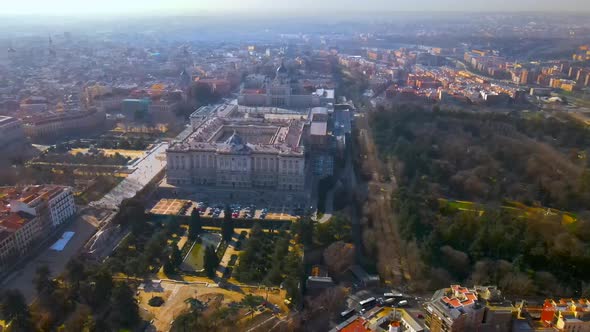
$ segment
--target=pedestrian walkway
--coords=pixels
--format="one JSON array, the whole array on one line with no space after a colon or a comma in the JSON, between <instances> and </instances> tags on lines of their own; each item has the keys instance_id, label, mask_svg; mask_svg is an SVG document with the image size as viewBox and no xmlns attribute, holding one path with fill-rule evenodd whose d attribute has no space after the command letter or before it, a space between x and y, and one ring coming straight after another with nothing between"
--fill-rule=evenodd
<instances>
[{"instance_id":1,"label":"pedestrian walkway","mask_svg":"<svg viewBox=\"0 0 590 332\"><path fill-rule=\"evenodd\" d=\"M135 170L120 183L102 198L98 201L90 203L91 206L113 209L117 209L123 200L129 198L133 197L156 177L156 175L165 169L166 165L166 156L165 152L168 147L168 143L163 142L155 147L140 161L136 165Z\"/></svg>"}]
</instances>

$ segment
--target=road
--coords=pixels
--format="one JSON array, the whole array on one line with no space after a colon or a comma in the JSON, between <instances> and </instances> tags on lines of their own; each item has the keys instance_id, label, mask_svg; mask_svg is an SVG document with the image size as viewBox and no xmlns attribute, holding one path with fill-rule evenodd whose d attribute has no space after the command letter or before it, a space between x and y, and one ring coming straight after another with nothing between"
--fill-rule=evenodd
<instances>
[{"instance_id":1,"label":"road","mask_svg":"<svg viewBox=\"0 0 590 332\"><path fill-rule=\"evenodd\" d=\"M3 289L17 289L21 291L29 303L33 301L36 296L33 284L33 280L36 274L36 270L40 267L45 265L49 267L52 276L58 276L63 272L67 263L70 259L78 254L80 250L95 232L100 222L94 215L93 210L88 213L83 212L74 219L69 226L64 229L64 232L68 231L75 232L74 236L65 247L63 251L60 252L48 249L33 258L25 265L6 278L0 286Z\"/></svg>"},{"instance_id":2,"label":"road","mask_svg":"<svg viewBox=\"0 0 590 332\"><path fill-rule=\"evenodd\" d=\"M356 189L356 175L355 175L352 163L352 149L346 149L345 166L342 172L341 171L336 182L341 182L347 191L352 192ZM352 126L351 122L352 120L352 111L335 111L334 113L335 121L334 119L335 124L334 135L343 136L347 134L351 134ZM322 223L329 221L333 214L334 196L334 192L339 188L335 185L331 190L327 192L325 200L325 211L323 215L320 219L316 219L317 222ZM346 142L347 145L352 144L352 142Z\"/></svg>"},{"instance_id":3,"label":"road","mask_svg":"<svg viewBox=\"0 0 590 332\"><path fill-rule=\"evenodd\" d=\"M98 207L107 208L113 210L117 209L121 202L125 199L134 197L136 193L142 189L159 173L165 169L166 165L166 159L165 152L168 147L168 143L161 143L155 147L141 160L136 163L134 171L100 200L96 202L92 202L90 205Z\"/></svg>"},{"instance_id":4,"label":"road","mask_svg":"<svg viewBox=\"0 0 590 332\"><path fill-rule=\"evenodd\" d=\"M134 172L100 200L88 205L99 209L88 209L80 213L64 230L74 232L74 236L61 253L48 248L6 278L0 286L3 289L17 289L21 291L29 303L33 301L36 295L32 284L37 270L40 266L48 266L53 276L58 276L63 272L68 261L79 253L86 243L96 232L102 220L97 219L97 215L101 218L109 216L102 208L116 210L123 199L133 197L138 191L142 189L159 173L164 170L166 164L165 151L168 147L168 143L161 143L155 147L141 160L135 166Z\"/></svg>"},{"instance_id":5,"label":"road","mask_svg":"<svg viewBox=\"0 0 590 332\"><path fill-rule=\"evenodd\" d=\"M334 196L334 191L336 190L336 186L335 185L332 189L327 192L325 200L325 211L321 218L317 219L317 213L316 216L316 221L320 223L324 223L330 220L333 214Z\"/></svg>"}]
</instances>

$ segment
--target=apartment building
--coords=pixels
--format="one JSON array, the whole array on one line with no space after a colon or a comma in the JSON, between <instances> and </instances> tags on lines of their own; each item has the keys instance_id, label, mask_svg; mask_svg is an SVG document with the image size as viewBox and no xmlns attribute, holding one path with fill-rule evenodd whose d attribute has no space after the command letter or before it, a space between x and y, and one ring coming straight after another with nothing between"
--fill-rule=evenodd
<instances>
[{"instance_id":1,"label":"apartment building","mask_svg":"<svg viewBox=\"0 0 590 332\"><path fill-rule=\"evenodd\" d=\"M24 255L42 235L50 232L54 227L58 226L74 215L76 210L71 187L47 185L48 186L30 186L23 188L10 187L0 188L0 231L0 265L6 264L20 255Z\"/></svg>"},{"instance_id":2,"label":"apartment building","mask_svg":"<svg viewBox=\"0 0 590 332\"><path fill-rule=\"evenodd\" d=\"M513 314L518 310L509 302L504 301L499 290L494 286L476 286L471 289L457 285L451 285L451 287L439 290L435 292L430 302L425 304L426 313L425 322L431 332L464 332L471 331L490 332L494 331L498 332L509 331L511 327Z\"/></svg>"}]
</instances>

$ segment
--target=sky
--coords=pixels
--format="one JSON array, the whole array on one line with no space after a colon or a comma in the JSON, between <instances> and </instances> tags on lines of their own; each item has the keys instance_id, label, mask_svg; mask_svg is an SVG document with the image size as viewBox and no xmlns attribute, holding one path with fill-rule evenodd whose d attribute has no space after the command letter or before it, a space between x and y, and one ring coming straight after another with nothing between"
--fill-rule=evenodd
<instances>
[{"instance_id":1,"label":"sky","mask_svg":"<svg viewBox=\"0 0 590 332\"><path fill-rule=\"evenodd\" d=\"M406 0L252 0L0 0L0 15L56 15L60 16L75 15L124 15L209 14L221 14L227 12L262 13L267 12L296 13L302 15L307 13L317 15L321 10L358 12L409 11L489 11L498 12L521 11L557 11L590 12L590 0L420 0L416 1Z\"/></svg>"}]
</instances>

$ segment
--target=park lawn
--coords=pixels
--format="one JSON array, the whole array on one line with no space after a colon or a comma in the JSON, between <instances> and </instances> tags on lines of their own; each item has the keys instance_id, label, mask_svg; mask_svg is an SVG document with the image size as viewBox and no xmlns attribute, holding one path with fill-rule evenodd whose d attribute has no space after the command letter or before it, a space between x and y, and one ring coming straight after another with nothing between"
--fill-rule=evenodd
<instances>
[{"instance_id":1,"label":"park lawn","mask_svg":"<svg viewBox=\"0 0 590 332\"><path fill-rule=\"evenodd\" d=\"M558 209L539 207L530 207L520 202L512 201L505 201L502 207L505 211L510 211L517 214L522 218L531 218L538 214L545 214L549 213L555 215L561 215L563 224L573 224L577 221L577 217L574 213L557 210ZM473 211L478 212L481 217L485 211L479 207L477 203L468 201L463 201L451 200L443 198L439 198L439 205L442 207L446 205L452 208L462 211Z\"/></svg>"},{"instance_id":2,"label":"park lawn","mask_svg":"<svg viewBox=\"0 0 590 332\"><path fill-rule=\"evenodd\" d=\"M484 212L484 210L478 207L477 203L466 201L461 201L442 199L443 198L439 199L439 203L442 206L446 204L450 207L461 211L469 211L476 212L481 216Z\"/></svg>"},{"instance_id":3,"label":"park lawn","mask_svg":"<svg viewBox=\"0 0 590 332\"><path fill-rule=\"evenodd\" d=\"M118 153L123 156L128 157L133 159L138 158L144 155L145 152L142 150L134 150L114 149L99 149L99 150L103 151L106 156L112 156ZM73 155L75 155L78 153L87 153L89 149L87 148L75 148L69 151L69 153Z\"/></svg>"},{"instance_id":4,"label":"park lawn","mask_svg":"<svg viewBox=\"0 0 590 332\"><path fill-rule=\"evenodd\" d=\"M196 271L201 271L204 267L204 251L203 246L199 243L195 243L195 244L185 259L184 262L186 264L192 269Z\"/></svg>"}]
</instances>

